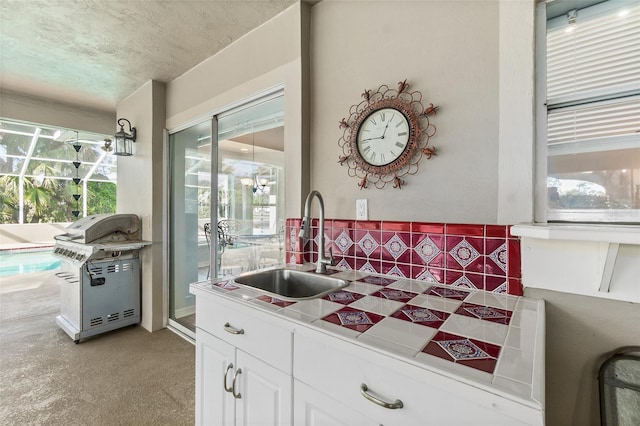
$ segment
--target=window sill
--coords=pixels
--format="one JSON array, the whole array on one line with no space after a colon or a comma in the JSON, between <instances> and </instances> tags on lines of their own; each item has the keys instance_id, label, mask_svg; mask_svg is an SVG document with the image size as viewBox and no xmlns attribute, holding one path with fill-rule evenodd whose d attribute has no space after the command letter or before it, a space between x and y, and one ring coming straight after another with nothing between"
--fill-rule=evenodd
<instances>
[{"instance_id":1,"label":"window sill","mask_svg":"<svg viewBox=\"0 0 640 426\"><path fill-rule=\"evenodd\" d=\"M640 226L636 225L616 225L584 224L566 224L533 223L529 224L520 224L511 226L511 234L520 237L533 238L549 240L562 240L583 241L598 242L640 245Z\"/></svg>"},{"instance_id":2,"label":"window sill","mask_svg":"<svg viewBox=\"0 0 640 426\"><path fill-rule=\"evenodd\" d=\"M540 223L538 224L519 224L511 227L511 234L521 237L521 249L522 283L524 287L536 288L640 303L640 288L637 278L640 272L640 225L578 224Z\"/></svg>"}]
</instances>

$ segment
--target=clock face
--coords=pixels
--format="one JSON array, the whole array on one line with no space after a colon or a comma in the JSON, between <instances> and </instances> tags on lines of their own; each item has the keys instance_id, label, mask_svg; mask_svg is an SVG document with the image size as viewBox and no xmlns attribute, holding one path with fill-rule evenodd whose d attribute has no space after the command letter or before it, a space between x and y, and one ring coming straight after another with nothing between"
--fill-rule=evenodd
<instances>
[{"instance_id":1,"label":"clock face","mask_svg":"<svg viewBox=\"0 0 640 426\"><path fill-rule=\"evenodd\" d=\"M408 120L403 113L394 108L382 108L374 111L363 120L358 130L356 143L360 155L365 162L374 166L381 166L389 164L399 158L407 147L410 135L410 129Z\"/></svg>"}]
</instances>

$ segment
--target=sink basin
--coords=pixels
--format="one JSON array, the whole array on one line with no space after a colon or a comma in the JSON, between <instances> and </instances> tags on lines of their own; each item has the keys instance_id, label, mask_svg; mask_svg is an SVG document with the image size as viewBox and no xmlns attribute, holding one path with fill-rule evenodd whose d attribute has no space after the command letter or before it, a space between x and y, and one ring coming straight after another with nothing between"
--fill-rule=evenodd
<instances>
[{"instance_id":1,"label":"sink basin","mask_svg":"<svg viewBox=\"0 0 640 426\"><path fill-rule=\"evenodd\" d=\"M248 287L262 291L280 299L294 301L318 298L323 296L331 292L347 286L348 282L344 280L310 272L305 272L294 270L282 269L269 270L254 272L241 275L235 278L234 282L239 285Z\"/></svg>"}]
</instances>

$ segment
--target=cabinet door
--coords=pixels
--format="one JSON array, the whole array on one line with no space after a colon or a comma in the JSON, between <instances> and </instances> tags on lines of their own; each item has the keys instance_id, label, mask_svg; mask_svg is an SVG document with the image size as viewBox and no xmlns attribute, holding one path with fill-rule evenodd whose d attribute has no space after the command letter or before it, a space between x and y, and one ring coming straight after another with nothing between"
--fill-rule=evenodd
<instances>
[{"instance_id":1,"label":"cabinet door","mask_svg":"<svg viewBox=\"0 0 640 426\"><path fill-rule=\"evenodd\" d=\"M355 426L366 425L377 426L380 424L370 419L346 405L325 395L301 382L294 379L295 398L294 403L294 424L298 426Z\"/></svg>"},{"instance_id":2,"label":"cabinet door","mask_svg":"<svg viewBox=\"0 0 640 426\"><path fill-rule=\"evenodd\" d=\"M284 426L292 424L292 379L290 375L275 368L242 351L236 350L237 367L241 369L238 379L240 383L236 385L236 394L241 395L236 401L236 423L243 426L254 425L279 425Z\"/></svg>"},{"instance_id":3,"label":"cabinet door","mask_svg":"<svg viewBox=\"0 0 640 426\"><path fill-rule=\"evenodd\" d=\"M233 425L235 421L234 412L234 399L231 393L225 391L223 382L226 378L228 388L232 383L233 375L237 366L234 361L235 348L227 343L197 328L196 333L196 398L195 402L196 408L196 425L206 426L211 425ZM230 363L234 366L229 367Z\"/></svg>"}]
</instances>

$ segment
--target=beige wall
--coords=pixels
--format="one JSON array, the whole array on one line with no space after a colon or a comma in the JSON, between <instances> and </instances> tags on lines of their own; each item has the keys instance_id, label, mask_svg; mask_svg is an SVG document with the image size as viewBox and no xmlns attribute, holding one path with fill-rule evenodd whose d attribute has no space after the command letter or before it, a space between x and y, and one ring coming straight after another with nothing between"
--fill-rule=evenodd
<instances>
[{"instance_id":1,"label":"beige wall","mask_svg":"<svg viewBox=\"0 0 640 426\"><path fill-rule=\"evenodd\" d=\"M164 84L154 81L150 81L117 105L118 118L127 118L137 130L137 139L133 149L134 155L129 157L118 157L117 198L117 213L135 213L142 219L142 239L154 244L141 250L142 282L142 314L141 325L152 332L165 326L162 247L163 241L163 144L165 116L166 89Z\"/></svg>"},{"instance_id":2,"label":"beige wall","mask_svg":"<svg viewBox=\"0 0 640 426\"><path fill-rule=\"evenodd\" d=\"M71 105L64 104L51 100L39 98L11 92L1 91L0 96L0 117L39 124L104 134L112 134L116 132L115 114L111 111L102 111Z\"/></svg>"},{"instance_id":3,"label":"beige wall","mask_svg":"<svg viewBox=\"0 0 640 426\"><path fill-rule=\"evenodd\" d=\"M308 162L308 137L302 119L308 109L306 98L303 94L307 89L302 76L302 69L306 64L301 41L307 38L308 26L304 24L308 19L309 5L305 3L294 5L268 22L249 33L218 54L208 59L167 85L167 113L166 128L171 131L209 119L213 116L258 95L280 87L285 91L285 115L284 146L286 154L285 165L286 196L285 216L298 216L308 189L308 174L302 170Z\"/></svg>"},{"instance_id":4,"label":"beige wall","mask_svg":"<svg viewBox=\"0 0 640 426\"><path fill-rule=\"evenodd\" d=\"M166 86L156 82L149 82L117 105L117 116L129 119L138 130L138 139L134 146L134 157L118 157L118 213L135 213L141 217L143 226L143 239L154 242L152 246L142 250L142 326L149 330L156 330L166 325L166 284L164 259L167 248L164 232L164 152L163 129L176 130L209 119L215 114L236 105L243 100L280 87L285 90L285 149L288 161L285 165L287 184L287 215L299 215L300 197L309 189L302 187L304 180L294 177L302 175L302 96L300 42L302 35L301 18L308 13L307 5L296 5L240 39L229 48L210 58Z\"/></svg>"},{"instance_id":5,"label":"beige wall","mask_svg":"<svg viewBox=\"0 0 640 426\"><path fill-rule=\"evenodd\" d=\"M295 5L239 39L227 48L196 66L180 77L169 83L167 93L167 118L171 128L176 121L180 124L199 115L211 113L211 107L225 105L215 99L229 91L236 92L238 87L268 72L298 59L300 55L300 5ZM225 102L235 102L239 100L231 95Z\"/></svg>"},{"instance_id":6,"label":"beige wall","mask_svg":"<svg viewBox=\"0 0 640 426\"><path fill-rule=\"evenodd\" d=\"M499 3L494 1L372 1L366 2L349 1L345 2L322 2L312 7L311 22L311 186L324 194L328 217L355 218L355 199L369 199L369 219L493 223L497 222L498 181ZM376 89L383 84L394 86L406 78L411 89L422 92L424 104L433 103L441 108L432 120L438 131L430 142L438 149L438 155L429 160L423 160L416 176L406 176L406 185L400 191L389 186L383 190L371 189L360 190L357 179L347 176L347 167L338 165L340 131L338 121L347 116L351 106L362 101L361 94L365 89Z\"/></svg>"},{"instance_id":7,"label":"beige wall","mask_svg":"<svg viewBox=\"0 0 640 426\"><path fill-rule=\"evenodd\" d=\"M243 99L280 84L285 88L285 144L287 177L287 216L297 216L310 185L323 193L328 217L353 218L356 198L368 198L371 219L491 223L514 223L531 220L533 165L533 0L469 1L324 1L311 6L304 4L293 7L171 83L166 88L166 119L161 126L163 90L152 82L118 104L118 116L129 118L140 131L135 157L119 159L118 204L143 217L143 238L156 242L152 248L143 250L143 327L156 330L162 317L161 212L162 126L172 129L202 120ZM603 354L625 344L638 344L638 305L543 290L525 289L525 295L547 299L547 425L598 425L596 370ZM338 163L340 131L336 125L365 90L406 79L426 100L442 107L433 121L439 131L432 141L440 155L422 163L417 175L407 177L407 186L400 190L359 190L356 183Z\"/></svg>"},{"instance_id":8,"label":"beige wall","mask_svg":"<svg viewBox=\"0 0 640 426\"><path fill-rule=\"evenodd\" d=\"M620 347L640 344L640 304L624 302L538 289L525 289L525 296L545 299L546 303L546 418L548 426L599 426L599 394L597 377L600 366L611 353Z\"/></svg>"}]
</instances>

